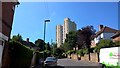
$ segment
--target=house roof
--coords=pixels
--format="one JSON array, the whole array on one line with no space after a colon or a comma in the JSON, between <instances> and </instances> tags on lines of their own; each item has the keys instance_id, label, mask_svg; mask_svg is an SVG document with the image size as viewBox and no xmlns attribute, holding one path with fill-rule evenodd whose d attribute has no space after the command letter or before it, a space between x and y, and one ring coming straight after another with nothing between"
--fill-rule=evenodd
<instances>
[{"instance_id":1,"label":"house roof","mask_svg":"<svg viewBox=\"0 0 120 68\"><path fill-rule=\"evenodd\" d=\"M94 37L98 37L101 33L115 33L119 31L117 30L106 26L102 28L100 32L99 30Z\"/></svg>"},{"instance_id":2,"label":"house roof","mask_svg":"<svg viewBox=\"0 0 120 68\"><path fill-rule=\"evenodd\" d=\"M119 36L120 36L120 30L110 38L114 38L113 39Z\"/></svg>"},{"instance_id":3,"label":"house roof","mask_svg":"<svg viewBox=\"0 0 120 68\"><path fill-rule=\"evenodd\" d=\"M22 41L21 43L26 46L31 47L37 47L34 43L25 41Z\"/></svg>"}]
</instances>

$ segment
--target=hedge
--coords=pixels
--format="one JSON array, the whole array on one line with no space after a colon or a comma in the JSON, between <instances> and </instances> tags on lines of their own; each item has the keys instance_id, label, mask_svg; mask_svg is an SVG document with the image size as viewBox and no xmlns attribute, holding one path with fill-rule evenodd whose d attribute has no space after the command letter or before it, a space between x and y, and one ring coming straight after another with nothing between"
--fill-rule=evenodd
<instances>
[{"instance_id":1,"label":"hedge","mask_svg":"<svg viewBox=\"0 0 120 68\"><path fill-rule=\"evenodd\" d=\"M10 50L11 55L10 53L11 57L11 67L14 68L29 68L31 63L31 60L33 56L33 50L32 50L18 42L14 41L10 41L12 42L9 42Z\"/></svg>"},{"instance_id":2,"label":"hedge","mask_svg":"<svg viewBox=\"0 0 120 68\"><path fill-rule=\"evenodd\" d=\"M50 56L47 52L43 51L44 52L37 52L36 57L36 65L40 64L39 63L40 58L41 59L44 60L49 56Z\"/></svg>"}]
</instances>

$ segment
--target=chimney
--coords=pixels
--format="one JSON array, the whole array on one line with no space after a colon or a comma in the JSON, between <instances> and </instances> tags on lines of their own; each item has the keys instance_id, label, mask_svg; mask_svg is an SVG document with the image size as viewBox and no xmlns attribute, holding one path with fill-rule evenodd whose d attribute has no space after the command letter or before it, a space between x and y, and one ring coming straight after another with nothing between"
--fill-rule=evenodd
<instances>
[{"instance_id":1,"label":"chimney","mask_svg":"<svg viewBox=\"0 0 120 68\"><path fill-rule=\"evenodd\" d=\"M103 25L99 25L99 31L101 31L103 27Z\"/></svg>"},{"instance_id":2,"label":"chimney","mask_svg":"<svg viewBox=\"0 0 120 68\"><path fill-rule=\"evenodd\" d=\"M29 42L29 38L27 38L26 40L27 44Z\"/></svg>"}]
</instances>

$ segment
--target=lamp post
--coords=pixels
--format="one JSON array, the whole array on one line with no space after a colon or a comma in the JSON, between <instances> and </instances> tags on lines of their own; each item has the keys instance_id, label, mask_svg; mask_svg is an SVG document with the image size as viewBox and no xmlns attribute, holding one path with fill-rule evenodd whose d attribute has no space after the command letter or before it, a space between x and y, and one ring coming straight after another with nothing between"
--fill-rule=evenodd
<instances>
[{"instance_id":1,"label":"lamp post","mask_svg":"<svg viewBox=\"0 0 120 68\"><path fill-rule=\"evenodd\" d=\"M44 41L45 43L45 39L46 27L46 22L50 22L50 20L45 20L44 23ZM44 48L45 44L44 42L43 49L43 50L46 49ZM44 52L43 54L43 59L44 57Z\"/></svg>"},{"instance_id":2,"label":"lamp post","mask_svg":"<svg viewBox=\"0 0 120 68\"><path fill-rule=\"evenodd\" d=\"M50 20L45 20L44 23L44 41L45 43L45 38L46 26L46 22L50 22Z\"/></svg>"}]
</instances>

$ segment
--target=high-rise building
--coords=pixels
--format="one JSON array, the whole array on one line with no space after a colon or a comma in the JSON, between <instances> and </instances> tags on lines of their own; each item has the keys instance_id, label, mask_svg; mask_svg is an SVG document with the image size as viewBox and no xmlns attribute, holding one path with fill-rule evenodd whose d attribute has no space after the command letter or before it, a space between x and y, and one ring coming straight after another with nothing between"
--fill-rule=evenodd
<instances>
[{"instance_id":1,"label":"high-rise building","mask_svg":"<svg viewBox=\"0 0 120 68\"><path fill-rule=\"evenodd\" d=\"M56 28L56 39L57 47L60 47L61 43L62 45L63 39L63 26L61 25L57 25Z\"/></svg>"},{"instance_id":2,"label":"high-rise building","mask_svg":"<svg viewBox=\"0 0 120 68\"><path fill-rule=\"evenodd\" d=\"M67 34L71 31L76 31L76 24L68 18L66 18L64 19L63 32L63 43L64 43L66 38L66 34Z\"/></svg>"},{"instance_id":3,"label":"high-rise building","mask_svg":"<svg viewBox=\"0 0 120 68\"><path fill-rule=\"evenodd\" d=\"M57 25L56 28L56 39L57 47L60 47L61 44L65 42L66 37L66 33L67 34L71 31L76 31L76 24L68 18L66 18L65 17L63 26L61 25Z\"/></svg>"}]
</instances>

